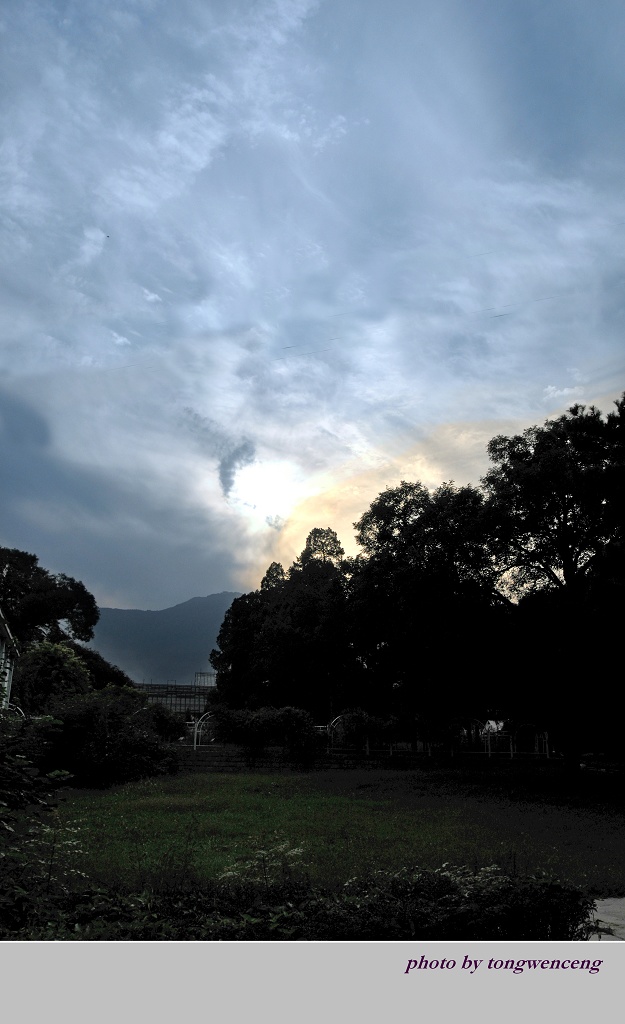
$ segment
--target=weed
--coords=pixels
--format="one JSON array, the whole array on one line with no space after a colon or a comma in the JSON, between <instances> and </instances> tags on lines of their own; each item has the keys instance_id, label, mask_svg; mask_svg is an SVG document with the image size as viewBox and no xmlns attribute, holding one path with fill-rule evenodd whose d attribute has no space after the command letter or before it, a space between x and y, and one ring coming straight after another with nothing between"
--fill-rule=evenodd
<instances>
[{"instance_id":1,"label":"weed","mask_svg":"<svg viewBox=\"0 0 625 1024\"><path fill-rule=\"evenodd\" d=\"M250 882L260 883L268 890L270 885L280 882L289 882L300 876L306 866L301 859L303 854L303 847L290 845L289 841L282 838L276 833L274 837L274 844L254 850L251 857L247 855L240 856L219 876L220 880L231 880L240 879Z\"/></svg>"}]
</instances>

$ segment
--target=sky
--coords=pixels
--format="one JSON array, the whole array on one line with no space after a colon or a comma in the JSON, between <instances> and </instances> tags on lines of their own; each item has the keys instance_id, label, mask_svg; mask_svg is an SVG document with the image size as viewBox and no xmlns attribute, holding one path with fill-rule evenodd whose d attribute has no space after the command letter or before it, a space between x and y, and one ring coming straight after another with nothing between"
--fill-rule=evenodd
<instances>
[{"instance_id":1,"label":"sky","mask_svg":"<svg viewBox=\"0 0 625 1024\"><path fill-rule=\"evenodd\" d=\"M477 485L487 469L486 442L495 435L516 433L579 402L607 411L625 388L624 325L625 5L615 0L328 0L4 0L0 13L0 544L36 553L45 568L81 579L101 606L158 609L213 592L253 590L273 559L290 565L314 526L335 528L347 552L356 554L353 525L381 490L404 479Z\"/></svg>"}]
</instances>

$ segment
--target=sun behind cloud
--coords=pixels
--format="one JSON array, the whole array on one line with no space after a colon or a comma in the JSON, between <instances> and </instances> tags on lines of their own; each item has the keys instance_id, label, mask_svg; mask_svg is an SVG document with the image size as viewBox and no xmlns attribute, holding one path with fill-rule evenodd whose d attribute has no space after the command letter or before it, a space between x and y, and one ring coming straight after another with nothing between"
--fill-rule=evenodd
<instances>
[{"instance_id":1,"label":"sun behind cloud","mask_svg":"<svg viewBox=\"0 0 625 1024\"><path fill-rule=\"evenodd\" d=\"M245 517L249 529L255 532L266 529L267 525L275 527L292 515L294 510L306 497L310 490L310 484L301 468L291 461L275 459L255 462L242 468L237 472L236 479L229 496L230 504Z\"/></svg>"},{"instance_id":2,"label":"sun behind cloud","mask_svg":"<svg viewBox=\"0 0 625 1024\"><path fill-rule=\"evenodd\" d=\"M287 568L303 550L308 533L316 527L330 527L336 531L348 556L356 556L360 550L355 538L354 525L378 495L388 487L397 487L402 480L419 481L432 490L447 481L477 486L488 467L487 443L496 434L513 434L522 431L528 425L525 421L509 419L472 422L451 422L442 424L428 435L399 450L391 457L382 457L382 453L370 452L369 465L363 470L361 461L352 460L315 480L299 477L297 487L283 489L282 496L291 498L291 511L279 513L285 521L258 551L258 556L244 573L241 584L246 590L255 589L271 561L279 561ZM282 463L274 463L271 472L264 479L261 465L247 468L251 482L255 479L268 508L278 506L279 485L272 494L272 477L285 488ZM261 511L260 507L254 510L260 525Z\"/></svg>"}]
</instances>

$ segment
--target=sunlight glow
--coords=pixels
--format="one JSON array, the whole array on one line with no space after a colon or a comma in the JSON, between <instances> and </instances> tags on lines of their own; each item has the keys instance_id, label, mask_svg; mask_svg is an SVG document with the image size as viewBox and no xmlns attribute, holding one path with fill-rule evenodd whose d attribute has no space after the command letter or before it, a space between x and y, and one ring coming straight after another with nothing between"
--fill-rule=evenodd
<instances>
[{"instance_id":1,"label":"sunlight glow","mask_svg":"<svg viewBox=\"0 0 625 1024\"><path fill-rule=\"evenodd\" d=\"M284 520L288 518L292 511L310 492L310 478L305 476L300 468L289 462L275 460L254 463L239 470L229 498L230 504L247 517L252 528L265 528L269 525L279 529Z\"/></svg>"}]
</instances>

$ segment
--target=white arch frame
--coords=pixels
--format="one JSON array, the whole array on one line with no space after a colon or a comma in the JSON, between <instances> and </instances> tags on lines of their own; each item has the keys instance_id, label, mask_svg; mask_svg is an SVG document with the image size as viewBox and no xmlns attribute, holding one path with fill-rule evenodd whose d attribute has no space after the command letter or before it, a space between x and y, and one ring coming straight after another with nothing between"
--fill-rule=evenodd
<instances>
[{"instance_id":1,"label":"white arch frame","mask_svg":"<svg viewBox=\"0 0 625 1024\"><path fill-rule=\"evenodd\" d=\"M22 709L15 703L7 703L2 710L13 712L19 714L22 718L26 719L26 716Z\"/></svg>"},{"instance_id":2,"label":"white arch frame","mask_svg":"<svg viewBox=\"0 0 625 1024\"><path fill-rule=\"evenodd\" d=\"M328 742L328 752L333 748L333 731L338 722L344 717L342 713L333 719L327 726Z\"/></svg>"},{"instance_id":3,"label":"white arch frame","mask_svg":"<svg viewBox=\"0 0 625 1024\"><path fill-rule=\"evenodd\" d=\"M194 729L193 750L196 751L198 744L198 735L200 731L200 727L204 721L214 716L211 712L205 712L195 723Z\"/></svg>"}]
</instances>

